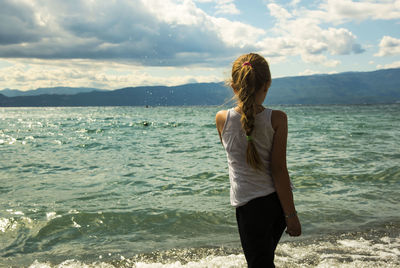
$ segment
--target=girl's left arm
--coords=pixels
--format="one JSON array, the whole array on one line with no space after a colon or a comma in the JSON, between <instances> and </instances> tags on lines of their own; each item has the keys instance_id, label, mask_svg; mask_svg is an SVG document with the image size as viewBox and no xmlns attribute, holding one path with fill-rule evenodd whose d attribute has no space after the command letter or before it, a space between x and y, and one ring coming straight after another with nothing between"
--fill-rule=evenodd
<instances>
[{"instance_id":1,"label":"girl's left arm","mask_svg":"<svg viewBox=\"0 0 400 268\"><path fill-rule=\"evenodd\" d=\"M290 180L286 163L286 156L287 136L288 132L287 125L287 117L285 113L281 111L273 111L272 117L273 125L275 125L275 131L271 157L271 171L275 187L284 212L286 216L287 232L292 236L299 236L301 233L301 225L296 212L293 197Z\"/></svg>"}]
</instances>

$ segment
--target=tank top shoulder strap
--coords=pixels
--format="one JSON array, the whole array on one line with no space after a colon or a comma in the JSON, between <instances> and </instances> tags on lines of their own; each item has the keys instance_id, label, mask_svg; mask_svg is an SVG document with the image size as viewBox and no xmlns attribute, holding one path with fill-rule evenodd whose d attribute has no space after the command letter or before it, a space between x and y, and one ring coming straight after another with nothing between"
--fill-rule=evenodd
<instances>
[{"instance_id":1,"label":"tank top shoulder strap","mask_svg":"<svg viewBox=\"0 0 400 268\"><path fill-rule=\"evenodd\" d=\"M267 122L269 122L272 126L271 116L272 118L272 109L266 108L266 116Z\"/></svg>"},{"instance_id":2,"label":"tank top shoulder strap","mask_svg":"<svg viewBox=\"0 0 400 268\"><path fill-rule=\"evenodd\" d=\"M265 119L267 126L271 128L273 131L272 122L272 112L273 110L268 108L264 108L266 109L266 114Z\"/></svg>"},{"instance_id":3,"label":"tank top shoulder strap","mask_svg":"<svg viewBox=\"0 0 400 268\"><path fill-rule=\"evenodd\" d=\"M222 130L222 134L224 133L227 128L228 128L230 124L230 120L232 111L233 108L229 109L227 111L226 119Z\"/></svg>"}]
</instances>

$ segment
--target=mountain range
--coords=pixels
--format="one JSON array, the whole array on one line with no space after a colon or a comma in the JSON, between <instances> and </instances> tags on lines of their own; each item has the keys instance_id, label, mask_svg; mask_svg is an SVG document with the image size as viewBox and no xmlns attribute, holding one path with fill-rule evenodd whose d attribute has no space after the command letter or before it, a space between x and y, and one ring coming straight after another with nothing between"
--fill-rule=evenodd
<instances>
[{"instance_id":1,"label":"mountain range","mask_svg":"<svg viewBox=\"0 0 400 268\"><path fill-rule=\"evenodd\" d=\"M7 97L24 96L32 96L48 94L70 95L94 91L105 91L100 89L95 88L77 87L52 87L50 88L40 88L33 90L23 91L15 89L4 89L0 91L0 94L2 94Z\"/></svg>"},{"instance_id":2,"label":"mountain range","mask_svg":"<svg viewBox=\"0 0 400 268\"><path fill-rule=\"evenodd\" d=\"M42 88L25 92L7 89L0 91L0 107L32 106L154 106L207 105L223 105L230 101L233 95L232 90L221 83L198 83L167 87L168 86L152 86L130 87L113 90L102 90L94 88L70 88L66 87L48 88ZM353 104L376 103L400 103L400 68L379 70L370 72L352 72L278 78L274 78L266 100L266 104Z\"/></svg>"}]
</instances>

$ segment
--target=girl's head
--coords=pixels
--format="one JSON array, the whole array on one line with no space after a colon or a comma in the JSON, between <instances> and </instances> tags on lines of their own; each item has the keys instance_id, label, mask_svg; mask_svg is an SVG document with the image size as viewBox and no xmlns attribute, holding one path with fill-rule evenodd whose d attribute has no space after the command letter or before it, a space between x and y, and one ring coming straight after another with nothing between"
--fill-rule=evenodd
<instances>
[{"instance_id":1,"label":"girl's head","mask_svg":"<svg viewBox=\"0 0 400 268\"><path fill-rule=\"evenodd\" d=\"M235 92L239 93L240 90L244 90L250 95L254 92L264 88L265 85L271 82L271 75L267 61L261 56L257 54L252 53L242 55L235 60L232 67L232 78L231 85L235 91Z\"/></svg>"},{"instance_id":2,"label":"girl's head","mask_svg":"<svg viewBox=\"0 0 400 268\"><path fill-rule=\"evenodd\" d=\"M247 163L255 169L262 169L260 158L254 145L251 137L254 127L255 117L257 109L257 95L258 97L261 89L265 94L271 82L271 75L267 61L261 56L255 53L251 53L240 56L233 64L232 69L232 76L231 85L234 91L238 105L241 111L241 122L243 129L248 137L247 156Z\"/></svg>"}]
</instances>

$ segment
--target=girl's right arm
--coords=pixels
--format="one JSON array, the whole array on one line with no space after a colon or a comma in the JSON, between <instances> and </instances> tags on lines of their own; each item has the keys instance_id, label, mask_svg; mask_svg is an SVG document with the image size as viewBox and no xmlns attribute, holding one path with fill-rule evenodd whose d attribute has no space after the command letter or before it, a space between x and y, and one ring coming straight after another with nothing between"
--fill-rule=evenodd
<instances>
[{"instance_id":1,"label":"girl's right arm","mask_svg":"<svg viewBox=\"0 0 400 268\"><path fill-rule=\"evenodd\" d=\"M271 117L272 125L275 131L272 148L271 157L271 170L274 183L277 193L285 215L287 226L287 233L292 236L299 236L301 233L301 225L296 213L291 185L286 163L286 152L288 128L287 125L287 117L285 113L278 110L274 110Z\"/></svg>"},{"instance_id":2,"label":"girl's right arm","mask_svg":"<svg viewBox=\"0 0 400 268\"><path fill-rule=\"evenodd\" d=\"M222 144L222 135L223 127L224 127L227 116L227 110L220 110L216 115L216 125L219 135Z\"/></svg>"}]
</instances>

